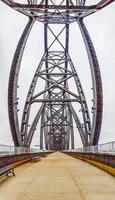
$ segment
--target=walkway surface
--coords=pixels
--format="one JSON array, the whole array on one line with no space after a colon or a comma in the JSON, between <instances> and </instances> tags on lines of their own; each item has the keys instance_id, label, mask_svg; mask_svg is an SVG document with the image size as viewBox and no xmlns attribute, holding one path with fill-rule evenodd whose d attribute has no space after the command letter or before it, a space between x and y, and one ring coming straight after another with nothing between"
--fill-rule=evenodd
<instances>
[{"instance_id":1,"label":"walkway surface","mask_svg":"<svg viewBox=\"0 0 115 200\"><path fill-rule=\"evenodd\" d=\"M15 169L16 176L8 178L4 182L0 183L0 200L115 200L115 178L103 171L84 162L61 153L57 152L49 155L48 157L44 158L39 162L33 163L28 163Z\"/></svg>"}]
</instances>

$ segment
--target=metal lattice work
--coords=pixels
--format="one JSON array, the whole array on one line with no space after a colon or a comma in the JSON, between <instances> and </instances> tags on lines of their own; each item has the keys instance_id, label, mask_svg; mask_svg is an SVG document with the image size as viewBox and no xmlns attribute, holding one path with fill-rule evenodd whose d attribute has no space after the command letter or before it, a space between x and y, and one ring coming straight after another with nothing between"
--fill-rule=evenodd
<instances>
[{"instance_id":1,"label":"metal lattice work","mask_svg":"<svg viewBox=\"0 0 115 200\"><path fill-rule=\"evenodd\" d=\"M43 139L45 144L46 149L57 150L67 149L74 148L74 130L73 119L76 124L83 144L83 146L96 145L98 142L100 133L102 118L103 99L102 94L102 84L99 66L94 47L86 27L83 21L83 18L96 12L113 2L112 0L103 0L95 5L87 6L85 0L44 0L41 1L37 0L31 0L25 1L22 5L19 1L7 0L2 1L19 12L29 17L29 20L24 30L17 46L12 64L9 81L8 101L9 117L13 139L16 146L30 146L38 122L41 121L40 138L40 148L43 149ZM44 54L37 68L32 80L27 96L22 116L21 128L19 128L19 121L17 111L17 94L18 80L21 62L28 37L35 22L39 21L42 22L44 27L44 44L45 42ZM74 22L77 22L81 31L86 48L89 60L92 78L93 90L93 121L91 122L87 104L85 96L78 74L69 54L69 39L70 23ZM36 115L33 120L33 121L29 129L29 119L32 106L36 103L41 105L38 110ZM39 79L44 80L44 88L37 92L36 91L36 86ZM82 115L82 120L79 116L74 105L79 105ZM57 34L54 31L52 27L59 24L61 28ZM75 88L74 93L71 89L69 83L71 79L74 81ZM65 39L63 42L59 39L61 34L65 34ZM49 41L49 32L53 37L51 44ZM53 48L56 41L58 44L57 48Z\"/></svg>"}]
</instances>

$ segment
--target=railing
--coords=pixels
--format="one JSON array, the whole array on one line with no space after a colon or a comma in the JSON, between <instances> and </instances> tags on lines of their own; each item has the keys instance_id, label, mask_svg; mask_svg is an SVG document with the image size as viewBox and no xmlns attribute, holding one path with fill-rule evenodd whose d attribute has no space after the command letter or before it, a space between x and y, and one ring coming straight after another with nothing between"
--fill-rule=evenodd
<instances>
[{"instance_id":1,"label":"railing","mask_svg":"<svg viewBox=\"0 0 115 200\"><path fill-rule=\"evenodd\" d=\"M65 150L67 151L78 152L78 153L82 152L91 153L102 153L115 154L115 141L107 143L106 143L93 146L91 146L79 148L74 149L70 150ZM7 145L4 145L0 144L0 156L5 155L19 154L26 153L34 153L45 152L43 151L48 152L52 152L49 150L42 150L35 148L20 147L16 147Z\"/></svg>"},{"instance_id":2,"label":"railing","mask_svg":"<svg viewBox=\"0 0 115 200\"><path fill-rule=\"evenodd\" d=\"M75 152L79 152L94 153L102 153L115 154L115 141L107 143L106 143L93 146L84 147L82 148L73 149L70 151Z\"/></svg>"},{"instance_id":3,"label":"railing","mask_svg":"<svg viewBox=\"0 0 115 200\"><path fill-rule=\"evenodd\" d=\"M42 152L45 150L42 150L34 148L21 147L17 147L6 145L1 145L0 143L0 156L5 155L19 154L26 153L35 153ZM47 152L46 149L45 152Z\"/></svg>"}]
</instances>

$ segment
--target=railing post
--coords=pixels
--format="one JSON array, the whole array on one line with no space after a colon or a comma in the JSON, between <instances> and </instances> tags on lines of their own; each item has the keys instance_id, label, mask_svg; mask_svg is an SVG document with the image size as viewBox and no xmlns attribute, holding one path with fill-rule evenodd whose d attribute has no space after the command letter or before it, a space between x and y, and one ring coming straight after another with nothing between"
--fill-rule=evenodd
<instances>
[{"instance_id":1,"label":"railing post","mask_svg":"<svg viewBox=\"0 0 115 200\"><path fill-rule=\"evenodd\" d=\"M114 142L112 142L112 151L114 154Z\"/></svg>"}]
</instances>

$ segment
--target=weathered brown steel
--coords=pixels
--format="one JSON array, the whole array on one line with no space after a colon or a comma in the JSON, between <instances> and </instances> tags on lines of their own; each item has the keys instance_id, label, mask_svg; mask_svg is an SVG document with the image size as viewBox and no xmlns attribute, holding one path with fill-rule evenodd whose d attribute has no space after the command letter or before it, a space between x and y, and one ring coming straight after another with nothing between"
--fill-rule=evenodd
<instances>
[{"instance_id":1,"label":"weathered brown steel","mask_svg":"<svg viewBox=\"0 0 115 200\"><path fill-rule=\"evenodd\" d=\"M17 167L19 162L20 165L22 161L22 165L23 164L25 160L25 162L31 161L33 157L39 156L44 157L48 155L49 154L51 153L49 152L40 152L38 153L24 153L26 154L22 153L24 154L19 153L21 154L16 154L8 155L0 156L0 168L10 165L17 163Z\"/></svg>"},{"instance_id":2,"label":"weathered brown steel","mask_svg":"<svg viewBox=\"0 0 115 200\"><path fill-rule=\"evenodd\" d=\"M102 163L108 166L115 168L115 155L109 154L105 153L107 154L102 153L98 154L100 153L89 153L83 152L85 153L80 152L82 153L74 152L66 152L66 154L67 154L74 157L83 159L85 158L89 160L98 161L96 162Z\"/></svg>"}]
</instances>

